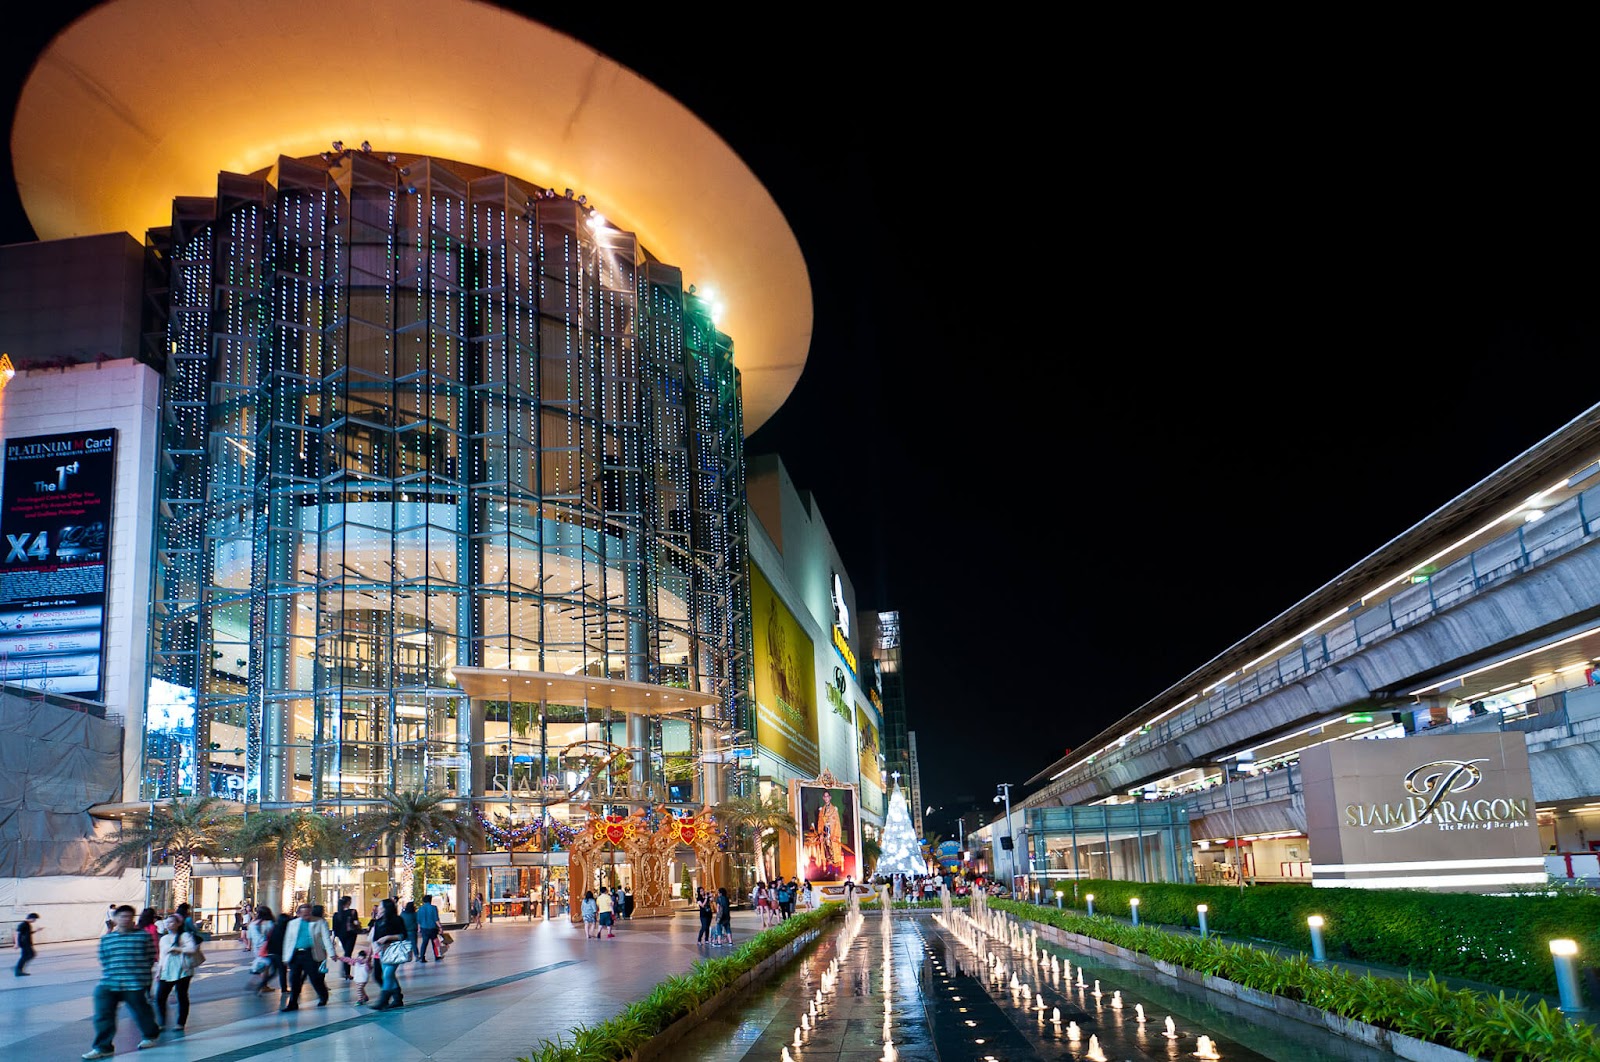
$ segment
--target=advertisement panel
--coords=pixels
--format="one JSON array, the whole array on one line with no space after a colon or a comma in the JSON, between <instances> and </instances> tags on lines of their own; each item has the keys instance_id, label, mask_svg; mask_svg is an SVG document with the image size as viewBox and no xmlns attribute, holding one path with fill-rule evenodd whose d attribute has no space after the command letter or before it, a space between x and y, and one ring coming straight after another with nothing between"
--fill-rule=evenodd
<instances>
[{"instance_id":1,"label":"advertisement panel","mask_svg":"<svg viewBox=\"0 0 1600 1062\"><path fill-rule=\"evenodd\" d=\"M864 784L870 784L881 790L883 786L880 762L880 731L875 717L864 707L858 703L855 708L860 774Z\"/></svg>"},{"instance_id":2,"label":"advertisement panel","mask_svg":"<svg viewBox=\"0 0 1600 1062\"><path fill-rule=\"evenodd\" d=\"M1301 765L1314 887L1431 888L1458 891L1497 891L1516 884L1542 884L1546 879L1536 820L1527 747L1521 732L1494 733L1333 742L1304 750Z\"/></svg>"},{"instance_id":3,"label":"advertisement panel","mask_svg":"<svg viewBox=\"0 0 1600 1062\"><path fill-rule=\"evenodd\" d=\"M821 768L815 687L815 647L789 610L781 602L760 570L751 566L751 601L754 629L756 740L761 746L790 764L803 774L816 775Z\"/></svg>"},{"instance_id":4,"label":"advertisement panel","mask_svg":"<svg viewBox=\"0 0 1600 1062\"><path fill-rule=\"evenodd\" d=\"M803 881L825 883L861 880L859 865L860 837L855 788L850 786L827 786L797 782L792 784L796 792L792 803L798 807L803 840L800 864Z\"/></svg>"},{"instance_id":5,"label":"advertisement panel","mask_svg":"<svg viewBox=\"0 0 1600 1062\"><path fill-rule=\"evenodd\" d=\"M5 551L0 566L0 682L96 699L101 695L106 582L114 484L116 430L108 429L6 440L0 497L0 546Z\"/></svg>"}]
</instances>

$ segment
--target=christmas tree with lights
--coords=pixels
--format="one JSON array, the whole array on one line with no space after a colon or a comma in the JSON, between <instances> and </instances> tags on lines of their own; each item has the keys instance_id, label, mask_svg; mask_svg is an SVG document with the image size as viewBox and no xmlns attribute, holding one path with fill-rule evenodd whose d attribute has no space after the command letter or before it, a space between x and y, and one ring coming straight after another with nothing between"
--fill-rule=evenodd
<instances>
[{"instance_id":1,"label":"christmas tree with lights","mask_svg":"<svg viewBox=\"0 0 1600 1062\"><path fill-rule=\"evenodd\" d=\"M894 785L881 842L880 858L873 874L879 877L887 877L897 874L920 876L928 873L927 866L921 854L921 844L914 831L906 799L898 784L898 772L893 772Z\"/></svg>"}]
</instances>

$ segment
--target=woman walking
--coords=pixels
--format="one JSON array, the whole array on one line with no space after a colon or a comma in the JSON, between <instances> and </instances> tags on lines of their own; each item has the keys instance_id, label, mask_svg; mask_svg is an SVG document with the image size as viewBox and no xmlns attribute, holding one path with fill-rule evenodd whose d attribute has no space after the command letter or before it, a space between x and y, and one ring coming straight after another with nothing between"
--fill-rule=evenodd
<instances>
[{"instance_id":1,"label":"woman walking","mask_svg":"<svg viewBox=\"0 0 1600 1062\"><path fill-rule=\"evenodd\" d=\"M255 910L254 916L246 927L247 938L254 957L248 971L253 975L261 975L261 979L252 987L256 990L265 992L273 969L268 942L274 920L269 907L262 905Z\"/></svg>"},{"instance_id":2,"label":"woman walking","mask_svg":"<svg viewBox=\"0 0 1600 1062\"><path fill-rule=\"evenodd\" d=\"M409 961L414 953L405 923L392 898L385 898L381 905L381 916L372 924L371 937L374 953L382 959L381 990L379 1001L372 1009L383 1010L404 1006L398 978L398 967Z\"/></svg>"},{"instance_id":3,"label":"woman walking","mask_svg":"<svg viewBox=\"0 0 1600 1062\"><path fill-rule=\"evenodd\" d=\"M598 906L593 891L586 891L581 904L581 914L585 930L586 939L592 939L595 935Z\"/></svg>"},{"instance_id":4,"label":"woman walking","mask_svg":"<svg viewBox=\"0 0 1600 1062\"><path fill-rule=\"evenodd\" d=\"M725 887L719 887L716 900L717 922L717 936L714 940L713 946L732 947L730 901L728 892ZM716 940L721 940L719 945Z\"/></svg>"},{"instance_id":5,"label":"woman walking","mask_svg":"<svg viewBox=\"0 0 1600 1062\"><path fill-rule=\"evenodd\" d=\"M613 928L615 906L613 892L602 888L597 899L598 928L601 932L597 932L597 937L615 937Z\"/></svg>"},{"instance_id":6,"label":"woman walking","mask_svg":"<svg viewBox=\"0 0 1600 1062\"><path fill-rule=\"evenodd\" d=\"M199 950L199 944L194 935L184 928L184 919L179 914L172 914L166 919L159 941L157 968L158 987L156 1002L156 1010L161 1026L167 1026L166 1004L169 997L176 989L177 1001L177 1033L184 1033L189 1010L189 988L194 968L193 957Z\"/></svg>"},{"instance_id":7,"label":"woman walking","mask_svg":"<svg viewBox=\"0 0 1600 1062\"><path fill-rule=\"evenodd\" d=\"M355 955L355 944L362 927L359 914L353 907L353 898L347 895L340 898L330 926L333 936L338 942L343 956L348 957ZM344 979L351 979L353 975L351 964L342 964Z\"/></svg>"},{"instance_id":8,"label":"woman walking","mask_svg":"<svg viewBox=\"0 0 1600 1062\"><path fill-rule=\"evenodd\" d=\"M136 928L144 930L151 935L153 941L159 950L160 939L165 929L165 920L159 917L157 911L151 907L146 907L141 911L135 924Z\"/></svg>"},{"instance_id":9,"label":"woman walking","mask_svg":"<svg viewBox=\"0 0 1600 1062\"><path fill-rule=\"evenodd\" d=\"M280 994L289 993L288 968L282 957L285 934L292 917L286 912L279 912L268 934L268 948L272 966L264 981L272 979L274 972L278 981Z\"/></svg>"},{"instance_id":10,"label":"woman walking","mask_svg":"<svg viewBox=\"0 0 1600 1062\"><path fill-rule=\"evenodd\" d=\"M413 955L419 951L419 926L417 914L417 906L415 901L407 901L401 911L401 916L406 929L407 938L411 944Z\"/></svg>"}]
</instances>

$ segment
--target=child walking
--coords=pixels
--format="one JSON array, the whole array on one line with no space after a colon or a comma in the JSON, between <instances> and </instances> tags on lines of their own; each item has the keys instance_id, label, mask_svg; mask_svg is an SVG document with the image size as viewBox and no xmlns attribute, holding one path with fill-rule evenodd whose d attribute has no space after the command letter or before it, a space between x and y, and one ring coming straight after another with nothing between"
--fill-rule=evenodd
<instances>
[{"instance_id":1,"label":"child walking","mask_svg":"<svg viewBox=\"0 0 1600 1062\"><path fill-rule=\"evenodd\" d=\"M330 957L349 966L358 994L356 1005L361 1005L369 1002L367 987L371 974L370 954L363 948L358 950L354 956L339 955Z\"/></svg>"}]
</instances>

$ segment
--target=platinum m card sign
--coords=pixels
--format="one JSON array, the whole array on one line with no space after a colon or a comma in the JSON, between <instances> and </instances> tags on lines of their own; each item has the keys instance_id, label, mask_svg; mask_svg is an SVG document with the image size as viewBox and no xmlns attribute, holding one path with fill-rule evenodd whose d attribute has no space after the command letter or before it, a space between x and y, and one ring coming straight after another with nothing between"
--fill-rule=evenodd
<instances>
[{"instance_id":1,"label":"platinum m card sign","mask_svg":"<svg viewBox=\"0 0 1600 1062\"><path fill-rule=\"evenodd\" d=\"M107 576L115 466L115 428L6 440L0 495L0 680L7 684L98 699L102 691L102 667Z\"/></svg>"}]
</instances>

